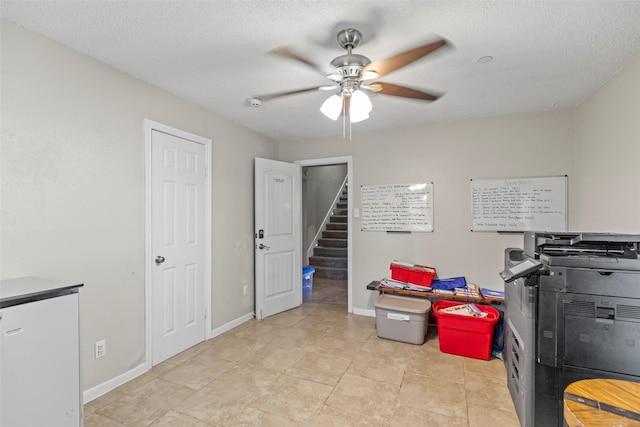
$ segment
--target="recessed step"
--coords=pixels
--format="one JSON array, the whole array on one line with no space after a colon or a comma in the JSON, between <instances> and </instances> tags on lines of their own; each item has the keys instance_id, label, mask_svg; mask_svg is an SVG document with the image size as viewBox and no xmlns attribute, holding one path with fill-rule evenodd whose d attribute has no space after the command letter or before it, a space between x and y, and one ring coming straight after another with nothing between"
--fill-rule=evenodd
<instances>
[{"instance_id":1,"label":"recessed step","mask_svg":"<svg viewBox=\"0 0 640 427\"><path fill-rule=\"evenodd\" d=\"M344 248L348 247L347 246L347 240L345 239L325 238L321 238L319 239L318 240L318 247Z\"/></svg>"},{"instance_id":2,"label":"recessed step","mask_svg":"<svg viewBox=\"0 0 640 427\"><path fill-rule=\"evenodd\" d=\"M344 215L344 216L348 215L348 210L346 208L342 209L338 208L334 210L333 214L336 215Z\"/></svg>"},{"instance_id":3,"label":"recessed step","mask_svg":"<svg viewBox=\"0 0 640 427\"><path fill-rule=\"evenodd\" d=\"M330 231L336 230L347 231L347 223L332 223L330 222L326 224L326 230L332 230Z\"/></svg>"},{"instance_id":4,"label":"recessed step","mask_svg":"<svg viewBox=\"0 0 640 427\"><path fill-rule=\"evenodd\" d=\"M348 264L348 258L331 257L317 256L313 256L309 258L309 265L315 268L320 267L346 268L347 268Z\"/></svg>"},{"instance_id":5,"label":"recessed step","mask_svg":"<svg viewBox=\"0 0 640 427\"><path fill-rule=\"evenodd\" d=\"M326 278L337 279L348 279L348 268L338 268L318 267L314 267L315 271L314 276Z\"/></svg>"},{"instance_id":6,"label":"recessed step","mask_svg":"<svg viewBox=\"0 0 640 427\"><path fill-rule=\"evenodd\" d=\"M322 232L322 238L347 239L348 239L348 231L344 230L327 230Z\"/></svg>"},{"instance_id":7,"label":"recessed step","mask_svg":"<svg viewBox=\"0 0 640 427\"><path fill-rule=\"evenodd\" d=\"M337 223L346 223L348 222L348 218L347 215L331 215L330 220L330 222Z\"/></svg>"},{"instance_id":8,"label":"recessed step","mask_svg":"<svg viewBox=\"0 0 640 427\"><path fill-rule=\"evenodd\" d=\"M317 256L333 257L346 258L347 256L347 248L338 248L322 247L318 246L314 248L314 255Z\"/></svg>"}]
</instances>

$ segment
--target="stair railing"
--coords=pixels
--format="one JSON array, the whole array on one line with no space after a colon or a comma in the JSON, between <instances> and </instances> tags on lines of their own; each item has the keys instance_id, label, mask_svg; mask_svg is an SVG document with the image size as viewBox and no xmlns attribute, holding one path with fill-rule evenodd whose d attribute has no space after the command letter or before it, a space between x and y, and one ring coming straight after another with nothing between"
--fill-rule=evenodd
<instances>
[{"instance_id":1,"label":"stair railing","mask_svg":"<svg viewBox=\"0 0 640 427\"><path fill-rule=\"evenodd\" d=\"M307 260L313 255L313 251L317 244L323 230L324 230L332 215L334 210L337 208L337 204L344 190L347 185L348 176L346 176L328 211L325 216L322 223L318 229L316 234L314 238L310 244L307 250Z\"/></svg>"}]
</instances>

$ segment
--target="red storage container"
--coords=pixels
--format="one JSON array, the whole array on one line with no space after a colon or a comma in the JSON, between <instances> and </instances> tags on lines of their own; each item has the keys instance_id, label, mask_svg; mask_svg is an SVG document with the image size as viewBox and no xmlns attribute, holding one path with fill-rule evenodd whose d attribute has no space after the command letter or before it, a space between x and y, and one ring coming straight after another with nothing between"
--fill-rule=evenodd
<instances>
[{"instance_id":1,"label":"red storage container","mask_svg":"<svg viewBox=\"0 0 640 427\"><path fill-rule=\"evenodd\" d=\"M434 303L432 312L436 316L437 320L440 351L447 353L485 360L490 360L494 328L499 318L499 313L495 308L485 305L476 305L482 311L489 314L485 317L476 317L440 312L441 309L466 303L443 300L439 300Z\"/></svg>"},{"instance_id":2,"label":"red storage container","mask_svg":"<svg viewBox=\"0 0 640 427\"><path fill-rule=\"evenodd\" d=\"M418 285L429 287L436 274L436 268L425 266L415 264L411 266L407 266L395 263L391 263L390 267L391 271L391 278L395 280Z\"/></svg>"}]
</instances>

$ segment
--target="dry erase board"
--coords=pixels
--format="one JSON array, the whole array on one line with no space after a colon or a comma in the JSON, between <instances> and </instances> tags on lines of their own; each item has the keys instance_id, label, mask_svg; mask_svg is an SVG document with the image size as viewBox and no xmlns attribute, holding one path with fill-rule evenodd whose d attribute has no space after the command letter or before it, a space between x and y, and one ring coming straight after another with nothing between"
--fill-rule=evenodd
<instances>
[{"instance_id":1,"label":"dry erase board","mask_svg":"<svg viewBox=\"0 0 640 427\"><path fill-rule=\"evenodd\" d=\"M404 184L366 185L361 187L361 222L363 231L429 232L433 231L433 183L421 183L419 184Z\"/></svg>"},{"instance_id":2,"label":"dry erase board","mask_svg":"<svg viewBox=\"0 0 640 427\"><path fill-rule=\"evenodd\" d=\"M531 230L546 231L567 231L567 176L562 176L548 177L516 178L498 179L471 179L472 217L471 231L527 231Z\"/></svg>"}]
</instances>

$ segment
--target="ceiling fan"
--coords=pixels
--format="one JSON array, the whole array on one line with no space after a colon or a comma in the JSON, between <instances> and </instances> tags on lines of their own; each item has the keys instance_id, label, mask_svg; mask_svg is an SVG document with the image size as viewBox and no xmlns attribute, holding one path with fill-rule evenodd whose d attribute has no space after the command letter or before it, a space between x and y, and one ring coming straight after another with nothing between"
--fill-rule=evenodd
<instances>
[{"instance_id":1,"label":"ceiling fan","mask_svg":"<svg viewBox=\"0 0 640 427\"><path fill-rule=\"evenodd\" d=\"M342 114L345 119L349 118L349 123L355 123L367 119L372 108L371 102L364 91L400 97L429 101L437 100L438 96L403 86L379 81L366 83L384 76L421 58L448 43L441 39L396 55L381 61L373 61L362 55L351 52L360 45L362 38L361 33L357 29L349 28L339 32L337 38L339 45L348 52L332 60L331 64L335 69L332 73L326 76L336 84L331 85L308 88L248 98L250 105L257 107L261 106L263 102L282 97L320 90L337 90L337 93L328 98L321 106L321 111L328 117L335 120ZM300 55L285 47L281 47L270 52L299 61L319 72L325 74L316 64Z\"/></svg>"}]
</instances>

